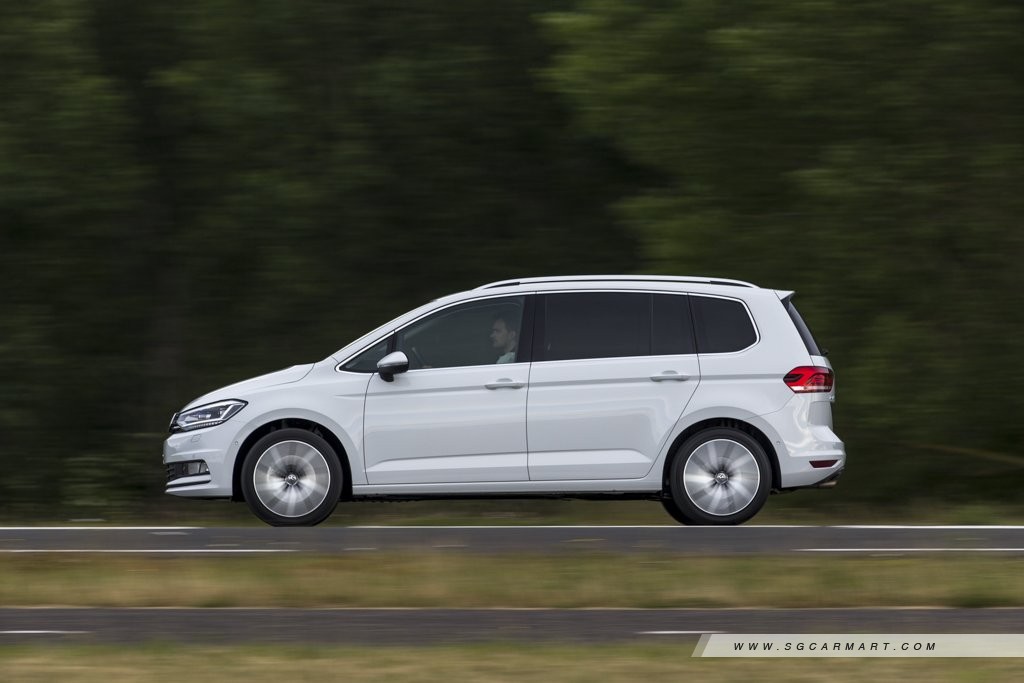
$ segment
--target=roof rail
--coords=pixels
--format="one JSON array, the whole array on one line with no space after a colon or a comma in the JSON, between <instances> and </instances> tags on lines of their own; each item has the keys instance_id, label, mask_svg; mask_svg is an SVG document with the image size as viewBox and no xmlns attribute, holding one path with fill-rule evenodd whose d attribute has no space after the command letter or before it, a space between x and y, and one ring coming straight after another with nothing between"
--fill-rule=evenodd
<instances>
[{"instance_id":1,"label":"roof rail","mask_svg":"<svg viewBox=\"0 0 1024 683\"><path fill-rule=\"evenodd\" d=\"M479 286L475 289L488 289L530 284L545 284L565 282L663 282L694 283L757 288L757 285L743 281L730 279L683 276L614 275L613 275L585 275L581 276L567 276L523 278L498 281Z\"/></svg>"}]
</instances>

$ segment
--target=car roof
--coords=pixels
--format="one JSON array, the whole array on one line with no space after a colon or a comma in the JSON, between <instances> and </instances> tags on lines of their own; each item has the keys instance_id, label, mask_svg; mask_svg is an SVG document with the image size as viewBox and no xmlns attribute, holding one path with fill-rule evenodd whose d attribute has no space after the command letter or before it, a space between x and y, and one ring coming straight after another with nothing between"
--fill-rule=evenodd
<instances>
[{"instance_id":1,"label":"car roof","mask_svg":"<svg viewBox=\"0 0 1024 683\"><path fill-rule=\"evenodd\" d=\"M573 276L554 276L519 278L497 281L481 285L473 291L521 286L525 286L591 283L663 283L696 285L727 286L751 288L758 288L756 284L734 279L688 276L621 275L620 275L577 275Z\"/></svg>"}]
</instances>

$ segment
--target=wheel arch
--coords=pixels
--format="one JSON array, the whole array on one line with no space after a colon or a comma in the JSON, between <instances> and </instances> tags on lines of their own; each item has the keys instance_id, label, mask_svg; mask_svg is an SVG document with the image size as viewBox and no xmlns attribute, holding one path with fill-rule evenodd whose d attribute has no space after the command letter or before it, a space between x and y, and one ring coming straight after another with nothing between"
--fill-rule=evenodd
<instances>
[{"instance_id":1,"label":"wheel arch","mask_svg":"<svg viewBox=\"0 0 1024 683\"><path fill-rule=\"evenodd\" d=\"M302 429L317 435L327 441L336 453L344 474L340 500L346 500L352 498L352 469L348 454L341 441L331 430L313 420L302 418L280 418L268 422L252 431L243 441L238 450L233 467L231 501L244 502L241 484L241 472L248 452L257 441L269 434L279 430L291 428Z\"/></svg>"},{"instance_id":2,"label":"wheel arch","mask_svg":"<svg viewBox=\"0 0 1024 683\"><path fill-rule=\"evenodd\" d=\"M739 419L718 417L702 420L687 427L675 438L667 452L663 465L662 480L662 494L665 495L669 490L669 475L672 463L676 452L686 440L698 433L709 429L722 427L735 429L744 433L755 439L765 451L772 471L771 490L776 491L781 488L781 471L777 453L771 441L764 432L748 422Z\"/></svg>"}]
</instances>

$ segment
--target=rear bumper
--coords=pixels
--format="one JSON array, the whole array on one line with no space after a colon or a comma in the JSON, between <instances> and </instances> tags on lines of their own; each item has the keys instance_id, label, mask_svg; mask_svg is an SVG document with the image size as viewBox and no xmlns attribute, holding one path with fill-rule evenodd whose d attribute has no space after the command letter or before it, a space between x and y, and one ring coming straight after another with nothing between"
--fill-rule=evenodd
<instances>
[{"instance_id":1,"label":"rear bumper","mask_svg":"<svg viewBox=\"0 0 1024 683\"><path fill-rule=\"evenodd\" d=\"M844 470L846 457L842 444L835 439L820 443L831 445L838 443L840 448L824 448L816 450L809 454L805 451L787 455L782 452L778 453L780 468L780 481L782 489L788 489L814 486L820 487L827 482L837 480ZM831 466L822 467L821 463L835 461Z\"/></svg>"},{"instance_id":2,"label":"rear bumper","mask_svg":"<svg viewBox=\"0 0 1024 683\"><path fill-rule=\"evenodd\" d=\"M814 485L815 488L832 488L836 486L845 469L839 469L838 471L834 472L821 481Z\"/></svg>"},{"instance_id":3,"label":"rear bumper","mask_svg":"<svg viewBox=\"0 0 1024 683\"><path fill-rule=\"evenodd\" d=\"M846 466L845 445L833 431L830 424L814 424L811 417L817 413L811 409L817 401L796 395L783 409L758 417L755 423L771 440L778 459L780 489L792 489L806 487L824 487L838 479Z\"/></svg>"}]
</instances>

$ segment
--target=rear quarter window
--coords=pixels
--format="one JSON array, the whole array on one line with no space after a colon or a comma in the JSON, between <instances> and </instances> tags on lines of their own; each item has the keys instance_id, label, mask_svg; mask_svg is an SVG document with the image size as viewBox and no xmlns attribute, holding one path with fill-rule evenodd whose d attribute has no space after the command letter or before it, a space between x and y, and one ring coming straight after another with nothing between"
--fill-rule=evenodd
<instances>
[{"instance_id":1,"label":"rear quarter window","mask_svg":"<svg viewBox=\"0 0 1024 683\"><path fill-rule=\"evenodd\" d=\"M789 315L800 335L810 355L819 356L824 355L816 341L808 326L800 314L792 300L785 301L785 307Z\"/></svg>"},{"instance_id":2,"label":"rear quarter window","mask_svg":"<svg viewBox=\"0 0 1024 683\"><path fill-rule=\"evenodd\" d=\"M745 306L737 300L695 296L690 297L695 326L698 353L703 354L736 352L745 349L754 344L757 339L756 330Z\"/></svg>"}]
</instances>

